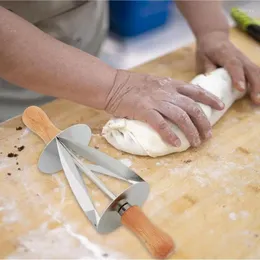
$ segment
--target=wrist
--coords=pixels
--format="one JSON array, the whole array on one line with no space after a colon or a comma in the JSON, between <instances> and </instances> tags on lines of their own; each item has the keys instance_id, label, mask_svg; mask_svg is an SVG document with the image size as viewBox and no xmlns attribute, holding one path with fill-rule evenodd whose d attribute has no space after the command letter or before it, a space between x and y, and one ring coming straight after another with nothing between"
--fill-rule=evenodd
<instances>
[{"instance_id":1,"label":"wrist","mask_svg":"<svg viewBox=\"0 0 260 260\"><path fill-rule=\"evenodd\" d=\"M218 28L211 28L199 31L195 36L197 41L201 41L200 40L205 38L206 37L211 37L213 35L217 35L222 38L224 39L224 38L228 39L229 37L229 27L222 27Z\"/></svg>"},{"instance_id":2,"label":"wrist","mask_svg":"<svg viewBox=\"0 0 260 260\"><path fill-rule=\"evenodd\" d=\"M201 33L196 36L196 40L198 44L205 41L205 39L210 38L208 37L212 38L213 37L218 39L218 41L221 40L229 40L229 30L221 30L215 29L217 30L206 31Z\"/></svg>"},{"instance_id":3,"label":"wrist","mask_svg":"<svg viewBox=\"0 0 260 260\"><path fill-rule=\"evenodd\" d=\"M115 76L113 82L109 91L106 96L105 104L104 109L107 113L113 114L119 104L122 97L122 91L121 91L129 80L130 78L130 74L128 71L120 69L117 69L115 73Z\"/></svg>"},{"instance_id":4,"label":"wrist","mask_svg":"<svg viewBox=\"0 0 260 260\"><path fill-rule=\"evenodd\" d=\"M108 65L97 59L97 63L92 65L91 73L85 73L89 75L87 75L85 83L86 89L85 87L86 94L81 97L86 98L84 102L82 102L86 105L99 110L105 110L107 101L109 94L113 88L115 80L117 73L117 69L113 68Z\"/></svg>"}]
</instances>

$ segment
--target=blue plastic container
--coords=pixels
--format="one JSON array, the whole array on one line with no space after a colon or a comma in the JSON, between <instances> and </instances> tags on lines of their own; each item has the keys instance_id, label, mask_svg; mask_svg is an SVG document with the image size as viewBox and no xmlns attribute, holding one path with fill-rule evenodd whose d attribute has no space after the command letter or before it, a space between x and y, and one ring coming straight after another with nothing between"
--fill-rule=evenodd
<instances>
[{"instance_id":1,"label":"blue plastic container","mask_svg":"<svg viewBox=\"0 0 260 260\"><path fill-rule=\"evenodd\" d=\"M173 0L109 0L110 10L110 31L120 36L126 37L130 37L138 35L158 27L166 23L168 17L173 4Z\"/></svg>"}]
</instances>

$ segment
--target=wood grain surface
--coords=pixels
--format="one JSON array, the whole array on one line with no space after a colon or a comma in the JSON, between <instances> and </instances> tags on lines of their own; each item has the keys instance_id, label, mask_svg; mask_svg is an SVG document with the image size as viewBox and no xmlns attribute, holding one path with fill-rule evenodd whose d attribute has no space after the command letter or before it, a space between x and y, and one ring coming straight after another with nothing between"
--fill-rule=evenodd
<instances>
[{"instance_id":1,"label":"wood grain surface","mask_svg":"<svg viewBox=\"0 0 260 260\"><path fill-rule=\"evenodd\" d=\"M168 257L172 259L233 258L260 258L260 108L253 106L249 100L246 98L233 105L226 115L214 126L212 139L197 149L189 149L188 151L159 158L153 158L133 156L116 150L108 144L100 135L103 126L110 117L105 113L63 100L57 100L42 107L57 128L64 129L74 124L85 123L91 127L93 134L91 145L126 163L150 184L151 191L148 199L142 209L155 224L172 236L176 245L176 252ZM42 140L23 125L21 116L0 124L0 258L57 259L151 259L150 255L136 237L123 226L108 235L97 234L75 201L62 172L54 175L45 175L38 170L37 163L45 145ZM195 76L194 45L183 48L132 70L163 76L168 76L189 81ZM255 62L260 66L260 45L234 28L231 32L232 41ZM91 195L99 212L107 205L108 201L105 196L86 180ZM113 192L118 193L126 188L121 182L104 177L102 179Z\"/></svg>"}]
</instances>

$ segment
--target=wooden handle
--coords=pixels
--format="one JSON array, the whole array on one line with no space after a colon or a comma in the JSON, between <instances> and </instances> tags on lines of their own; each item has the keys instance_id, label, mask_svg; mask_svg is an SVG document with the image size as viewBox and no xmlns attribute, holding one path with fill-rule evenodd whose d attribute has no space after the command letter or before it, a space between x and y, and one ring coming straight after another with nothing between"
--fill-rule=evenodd
<instances>
[{"instance_id":1,"label":"wooden handle","mask_svg":"<svg viewBox=\"0 0 260 260\"><path fill-rule=\"evenodd\" d=\"M60 133L59 129L55 127L46 114L41 108L34 106L29 106L24 112L22 116L22 119L24 123L29 129L35 133L40 137L41 137L46 144L50 142L56 135Z\"/></svg>"},{"instance_id":2,"label":"wooden handle","mask_svg":"<svg viewBox=\"0 0 260 260\"><path fill-rule=\"evenodd\" d=\"M156 227L145 215L138 206L132 206L124 212L123 216L122 214L121 221L123 225L124 225L137 235L137 236L145 245L150 253L156 258L162 259L167 257L173 252L174 248L174 244L171 237Z\"/></svg>"}]
</instances>

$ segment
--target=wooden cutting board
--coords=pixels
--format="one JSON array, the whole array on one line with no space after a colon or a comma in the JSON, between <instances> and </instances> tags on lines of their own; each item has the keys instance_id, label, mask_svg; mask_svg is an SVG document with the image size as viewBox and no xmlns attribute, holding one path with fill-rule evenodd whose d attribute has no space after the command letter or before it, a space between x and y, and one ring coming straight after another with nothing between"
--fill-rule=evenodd
<instances>
[{"instance_id":1,"label":"wooden cutting board","mask_svg":"<svg viewBox=\"0 0 260 260\"><path fill-rule=\"evenodd\" d=\"M81 123L87 124L92 128L93 134L91 145L126 163L150 184L151 192L143 208L152 221L172 236L177 246L176 251L170 258L174 259L199 258L260 258L260 108L254 107L249 100L245 99L236 103L214 127L214 137L198 149L191 149L185 152L158 158L137 157L117 151L105 142L100 135L102 127L109 118L107 114L62 100L58 100L42 107L57 127L64 129L74 124ZM25 128L19 116L0 125L0 243L0 258L18 258L51 259L55 258L92 259L147 259L151 257L136 237L123 227L107 235L99 235L92 227L76 203L62 172L51 176L40 173L37 168L37 161L44 147L43 141ZM195 76L194 57L194 46L189 46L134 69L136 71L149 73L162 76L169 76L189 81ZM232 41L255 62L260 66L260 46L245 35L234 29L231 33ZM102 209L108 201L91 184L91 194L98 209ZM106 184L114 191L121 191L122 187L119 182L106 179ZM17 157L8 157L9 153L17 154Z\"/></svg>"}]
</instances>

